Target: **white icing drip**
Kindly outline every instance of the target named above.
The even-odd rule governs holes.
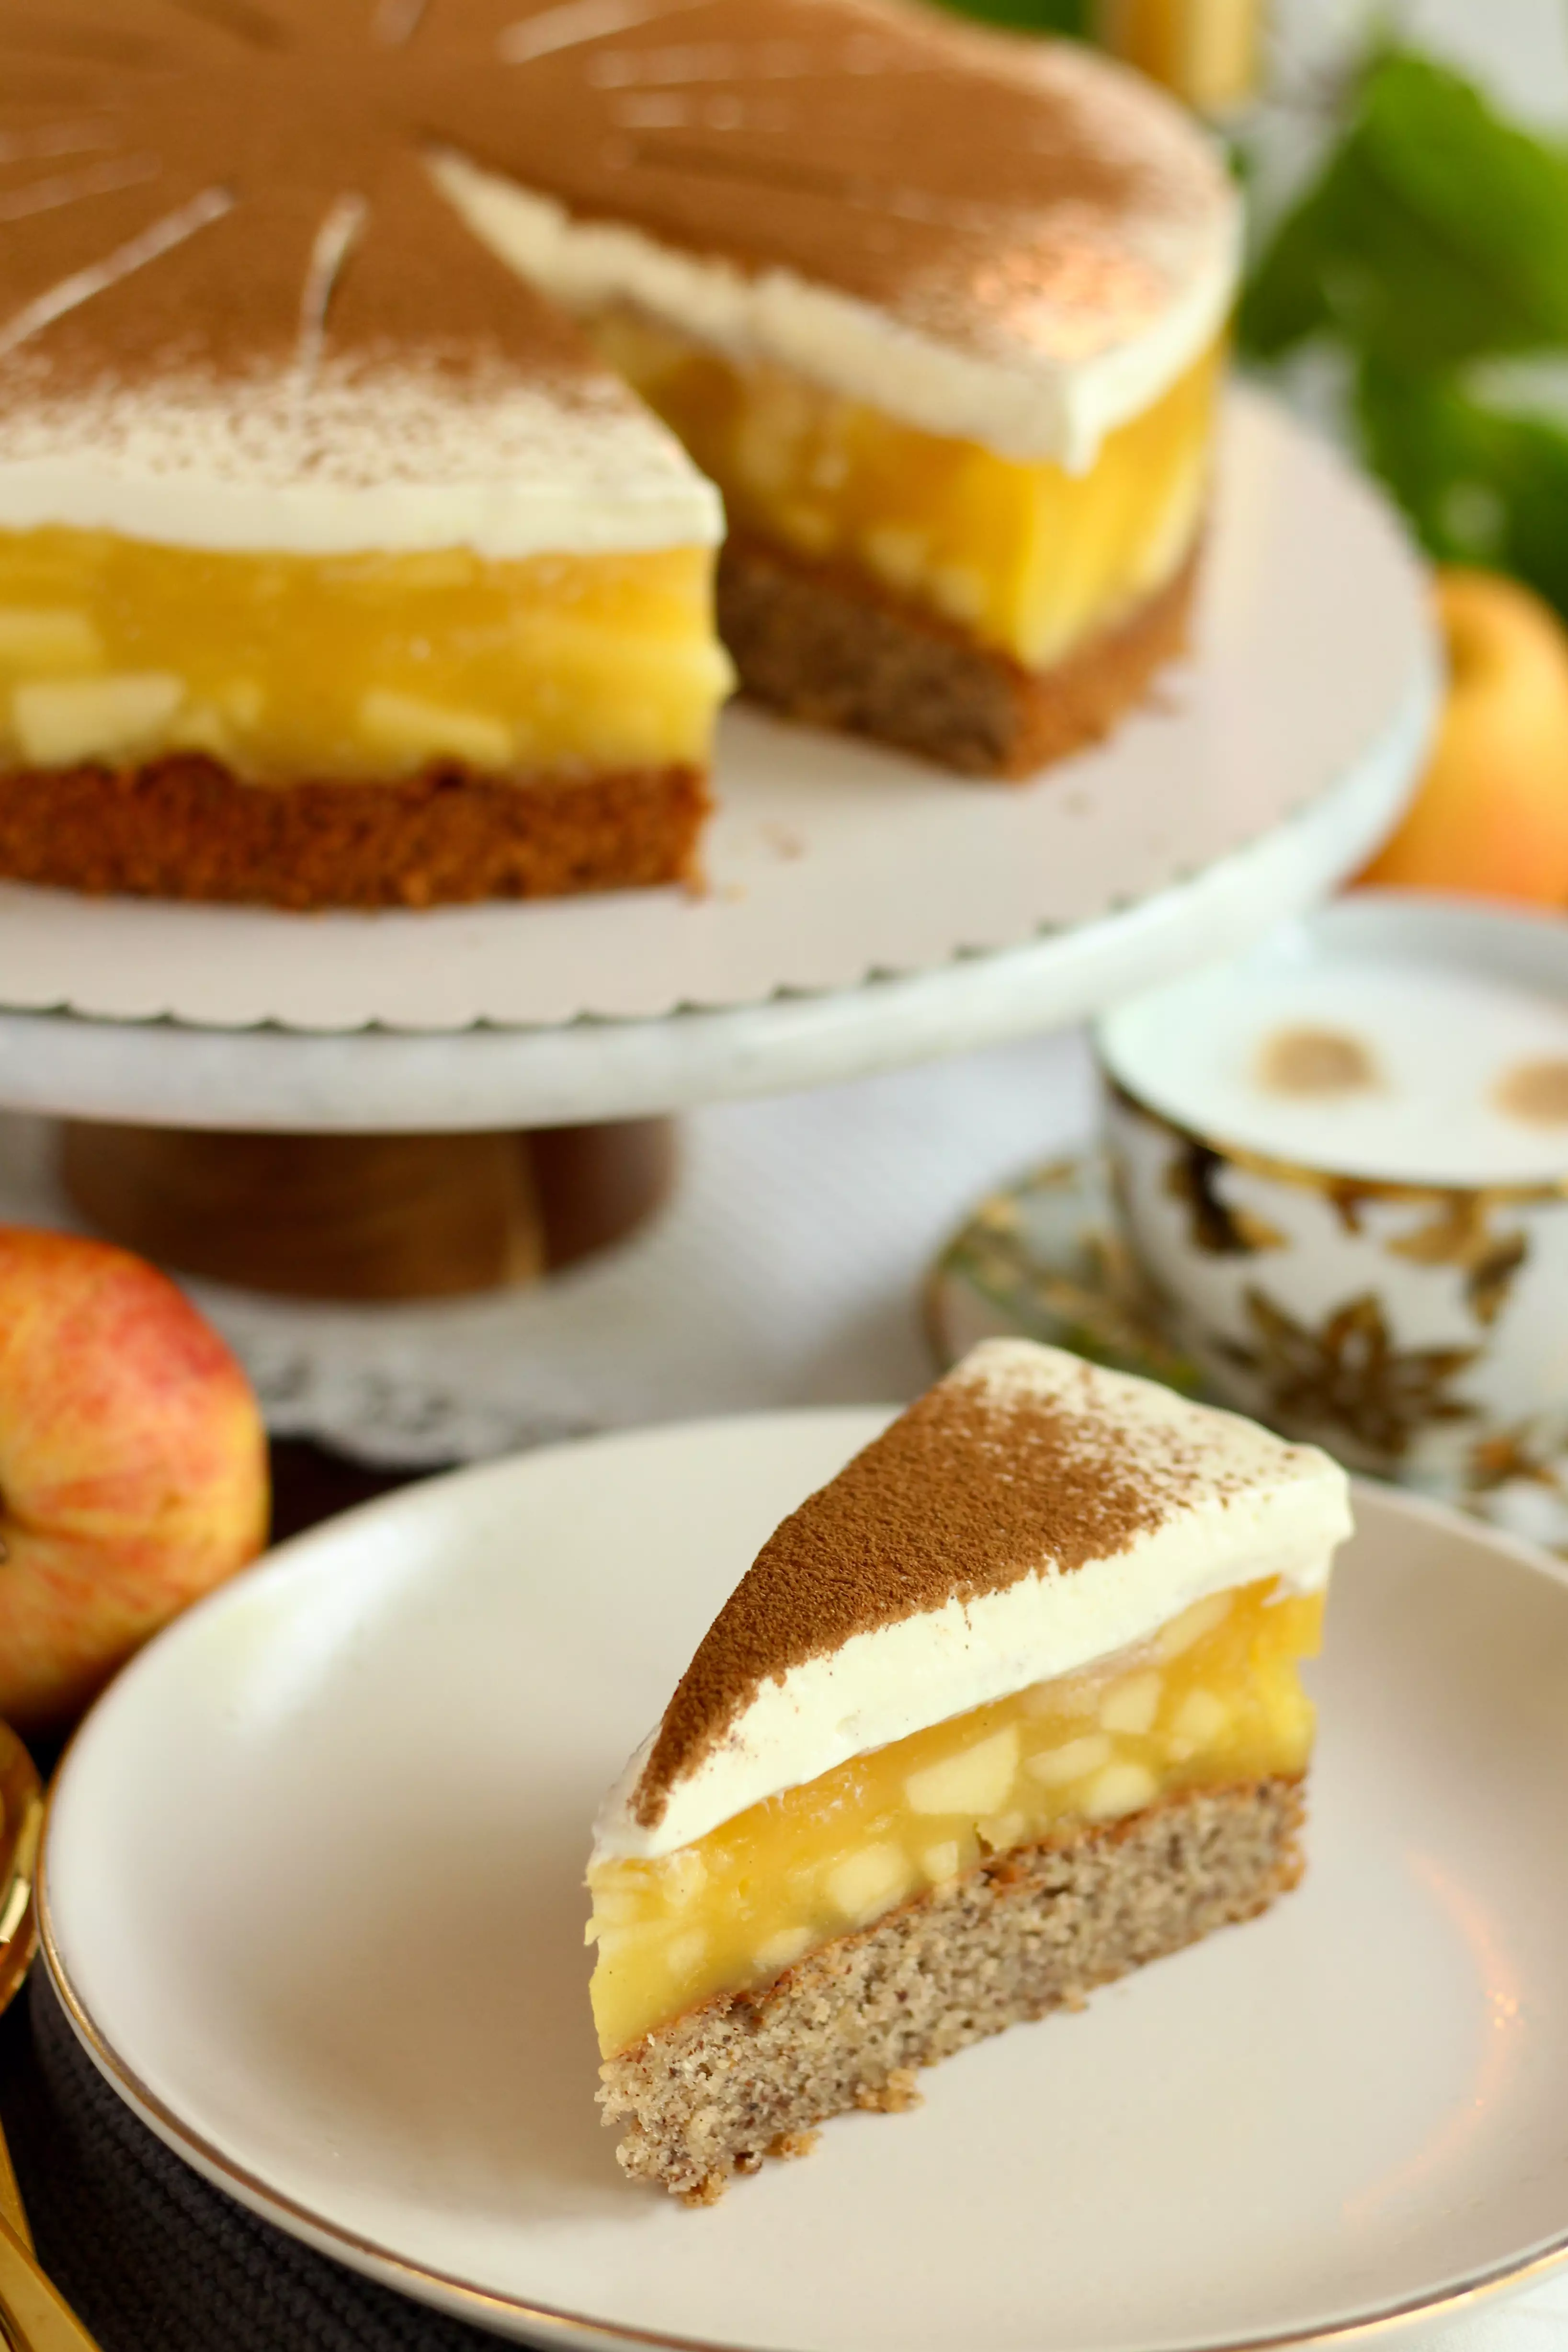
[[[105,162],[53,176],[6,192],[0,199],[0,223],[16,221],[153,180],[161,174],[163,165],[157,156],[146,153]]]
[[[522,66],[564,49],[610,37],[646,24],[705,5],[705,0],[563,0],[563,5],[551,7],[504,28],[498,37],[497,51],[503,63]]]
[[[0,358],[18,349],[63,317],[157,259],[226,214],[237,201],[230,191],[217,186],[205,191],[176,211],[166,215],[99,261],[67,278],[28,303],[0,328]]]
[[[383,46],[393,47],[406,45],[416,34],[427,11],[428,0],[379,0],[373,24],[373,37]]]
[[[1240,253],[1239,207],[1217,188],[1200,233],[1151,221],[1127,230],[1128,251],[1171,289],[1167,299],[1120,337],[1107,320],[1103,347],[1063,354],[1043,346],[1039,318],[1016,327],[978,313],[967,338],[915,327],[869,304],[776,268],[752,277],[725,262],[677,250],[629,226],[575,220],[557,200],[487,172],[447,150],[431,160],[437,180],[469,226],[520,275],[562,306],[581,312],[627,303],[739,358],[763,357],[931,433],[973,440],[1014,459],[1052,459],[1079,472],[1090,466],[1106,434],[1157,400],[1217,332],[1233,299]]]
[[[467,547],[493,559],[714,544],[723,530],[721,502],[669,435],[607,381],[597,396],[520,383],[503,370],[464,382],[411,366],[367,371],[341,363],[321,365],[308,383],[293,364],[240,383],[203,379],[86,388],[68,396],[13,389],[0,472],[0,530],[65,525],[180,546],[310,554]]]
[[[71,121],[44,126],[25,133],[0,133],[0,165],[32,160],[52,159],[111,148],[117,143],[117,131],[108,121]]]
[[[339,277],[369,217],[370,206],[363,196],[353,192],[340,196],[329,210],[313,242],[301,298],[296,364],[307,383],[318,373],[323,354],[328,313]]]
[[[1163,1515],[1123,1549],[1064,1573],[1044,1552],[1037,1569],[1002,1591],[878,1627],[763,1684],[720,1743],[671,1788],[664,1819],[650,1831],[632,1819],[629,1801],[653,1742],[645,1742],[607,1799],[596,1826],[594,1859],[658,1856],[690,1843],[763,1799],[816,1779],[850,1758],[1142,1643],[1196,1600],[1275,1576],[1291,1591],[1321,1590],[1351,1523],[1346,1475],[1322,1453],[1283,1442],[1240,1417],[1192,1404],[1155,1383],[1091,1369],[1076,1357],[1026,1341],[996,1340],[975,1349],[949,1380],[998,1399],[1047,1398],[1070,1416],[1076,1405],[1086,1412],[1086,1444],[1101,1452],[1107,1416],[1122,1434],[1117,1462],[1137,1481],[1165,1486]],[[1177,1436],[1196,1475],[1172,1478],[1166,1447]]]

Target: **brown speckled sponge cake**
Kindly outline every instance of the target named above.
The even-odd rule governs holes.
[[[964,774],[1022,780],[1108,736],[1163,669],[1188,651],[1198,566],[1195,550],[1174,576],[1128,615],[1038,673],[867,578],[731,532],[720,561],[718,593],[720,625],[745,690],[798,719],[879,739]]]
[[[608,888],[700,881],[698,848],[710,799],[701,772],[680,768],[587,779],[500,779],[465,773],[457,762],[410,779],[300,782],[282,789],[246,784],[206,756],[184,753],[115,772],[100,766],[0,775],[0,872],[22,880],[90,893],[268,904],[300,911],[332,907],[415,907],[503,898],[535,898]]]
[[[983,1345],[784,1522],[722,1608],[653,1734],[605,1803],[590,1868],[604,2103],[626,2171],[700,2203],[838,2111],[911,2105],[916,2070],[1007,2025],[1079,2003],[1089,1989],[1260,1910],[1295,1883],[1312,1717],[1296,1669],[1316,1646],[1330,1557],[1349,1526],[1344,1476],[1326,1457],[1156,1388],[1020,1340]]]

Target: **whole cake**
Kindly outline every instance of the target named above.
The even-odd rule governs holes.
[[[721,630],[745,686],[795,714],[880,735],[965,771],[1020,773],[1104,730],[1181,643],[1207,481],[1219,342],[1235,281],[1237,205],[1203,137],[1156,93],[1081,49],[1015,42],[860,0],[0,0],[0,873],[70,887],[310,905],[407,903],[671,881],[695,872],[714,713],[733,678],[712,619],[716,548]]]
[[[983,1344],[778,1528],[719,1613],[665,1714],[602,1810],[589,1874],[604,2103],[625,2170],[701,2203],[771,2154],[803,2154],[814,2126],[842,2110],[913,2105],[916,2070],[1264,1908],[1299,1878],[1302,1790],[1314,1726],[1297,1664],[1316,1651],[1331,1555],[1351,1528],[1345,1478],[1328,1457],[1156,1387],[1023,1340]]]

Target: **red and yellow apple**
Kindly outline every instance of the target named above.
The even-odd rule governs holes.
[[[1399,828],[1361,877],[1364,884],[1448,890],[1550,906],[1568,905],[1568,635],[1553,612],[1529,590],[1498,574],[1451,567],[1437,573],[1436,607],[1448,654],[1449,688],[1434,751],[1422,782]]]
[[[132,1254],[94,1241],[56,1233],[0,1226],[0,1717],[26,1732],[56,1727],[77,1714],[133,1651],[181,1610],[255,1557],[267,1538],[268,1485],[264,1427],[247,1377],[224,1342],[167,1277]]]

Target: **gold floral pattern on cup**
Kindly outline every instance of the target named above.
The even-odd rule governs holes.
[[[1270,1157],[1184,1126],[1109,1078],[1108,1141],[1122,1232],[1176,1346],[1199,1365],[1211,1392],[1294,1436],[1325,1444],[1353,1465],[1459,1500],[1520,1482],[1555,1486],[1568,1451],[1568,1334],[1560,1303],[1568,1299],[1568,1181],[1484,1186],[1373,1180]]]

